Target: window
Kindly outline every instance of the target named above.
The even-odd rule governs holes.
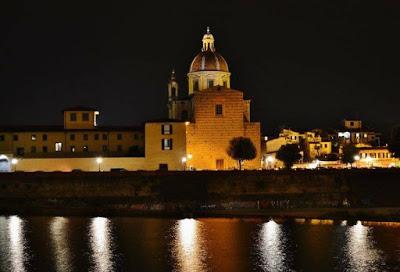
[[[88,134],[83,134],[83,140],[87,141],[89,137],[88,138]]]
[[[161,146],[162,150],[172,150],[172,139],[162,139],[161,142]]]
[[[62,143],[61,142],[57,142],[56,144],[55,142],[55,151],[57,152],[61,152],[62,150]]]
[[[19,138],[18,135],[13,135],[13,141],[18,141]]]
[[[99,140],[99,134],[95,134],[94,137],[95,140]]]
[[[42,140],[45,141],[47,141],[48,137],[47,134],[43,134],[42,136]]]
[[[117,148],[118,153],[119,152],[123,151],[122,145],[118,145]]]
[[[70,140],[73,141],[75,140],[75,134],[70,134]]]
[[[172,87],[171,89],[171,93],[172,97],[177,97],[177,94],[176,87]]]
[[[43,153],[47,153],[48,151],[48,147],[47,146],[43,146],[42,149],[42,150]]]
[[[164,163],[160,163],[162,164],[159,164],[159,170],[166,171],[168,170],[168,164]]]
[[[199,89],[199,84],[198,80],[194,80],[193,83],[193,89],[194,91],[198,91]]]
[[[108,150],[108,146],[107,145],[103,145],[102,148],[103,152],[107,152]]]
[[[214,80],[209,80],[211,79],[207,80],[207,84],[208,88],[210,88],[214,86]]]
[[[165,124],[161,125],[161,131],[162,135],[167,135],[172,134],[172,125],[170,124]]]
[[[88,152],[89,150],[88,145],[84,145],[83,148],[83,152]]]
[[[352,122],[354,121],[350,122],[350,126],[354,126],[354,122]]]
[[[122,140],[122,134],[117,134],[117,140]]]
[[[102,134],[102,138],[103,140],[107,140],[108,136],[107,138],[107,134]]]
[[[89,113],[82,113],[82,120],[85,121],[89,121]]]
[[[31,136],[31,140],[34,141],[36,141],[37,137],[36,138],[36,134],[32,134]]]
[[[70,148],[70,152],[75,152],[75,146],[71,146]]]
[[[31,148],[31,153],[36,153],[36,148],[37,147],[33,146]]]
[[[217,116],[221,116],[223,113],[223,105],[221,104],[216,104],[215,107],[215,113]]]
[[[70,116],[70,121],[76,121],[77,119],[77,117],[76,113],[71,113]]]

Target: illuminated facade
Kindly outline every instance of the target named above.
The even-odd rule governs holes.
[[[64,126],[29,126],[7,127],[0,127],[0,154],[9,154],[11,157],[38,158],[55,157],[90,157],[98,155],[107,156],[133,156],[143,154],[144,142],[143,131],[137,127],[118,127],[98,126],[97,119],[99,113],[96,109],[85,107],[74,107],[63,110]]]
[[[181,164],[180,168],[205,169],[232,169],[237,167],[237,162],[230,158],[226,151],[232,138],[241,136],[250,138],[257,150],[257,157],[253,160],[245,162],[244,167],[248,169],[257,169],[261,167],[260,128],[260,123],[250,121],[250,100],[245,99],[242,91],[230,89],[230,74],[227,62],[216,50],[213,36],[207,28],[207,33],[203,36],[201,52],[196,55],[191,64],[188,75],[188,97],[179,96],[179,86],[175,78],[174,71],[168,85],[168,104],[169,120],[175,120],[175,123],[170,122],[146,123],[146,159],[151,157],[153,163],[152,167],[163,167],[175,165],[177,161]],[[160,143],[172,139],[172,148],[167,150],[163,149],[163,144],[152,145],[147,143],[148,137],[157,137]],[[161,127],[172,124],[176,126],[178,121],[182,122],[181,129],[173,132],[169,135],[163,135]],[[147,134],[153,127],[158,125],[157,136]],[[175,150],[175,141],[183,142],[185,147]],[[159,154],[159,160],[154,160],[153,153]]]

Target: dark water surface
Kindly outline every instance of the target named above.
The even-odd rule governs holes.
[[[0,216],[0,271],[169,271],[339,271],[400,271],[400,224],[347,225],[345,221],[336,225],[331,221],[318,221],[278,224],[273,221],[230,219],[184,219],[180,220],[151,218],[56,217],[34,217]]]

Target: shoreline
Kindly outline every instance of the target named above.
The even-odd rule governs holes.
[[[95,208],[93,207],[71,209],[71,208],[64,209],[54,208],[32,207],[31,208],[15,209],[0,209],[1,216],[10,216],[14,215],[25,216],[58,216],[99,217],[132,217],[182,219],[187,218],[226,218],[249,219],[258,219],[263,220],[272,219],[276,221],[295,221],[299,219],[306,221],[313,220],[324,220],[341,221],[345,220],[354,224],[358,221],[385,222],[395,222],[400,223],[400,207],[362,208],[327,208],[287,209],[283,210],[279,209],[257,210],[213,210],[203,211],[199,210],[173,211],[145,211],[117,209],[108,207]]]

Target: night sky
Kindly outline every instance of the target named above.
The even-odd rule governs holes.
[[[252,119],[262,122],[263,131],[270,134],[285,125],[300,128],[335,127],[345,116],[357,116],[372,126],[381,129],[400,122],[400,56],[400,1],[320,1],[251,1],[159,1],[106,1],[34,1],[16,2],[13,6],[1,7],[0,90],[0,124],[25,124],[29,125],[62,124],[61,110],[65,107],[79,105],[92,106],[100,109],[100,123],[106,125],[135,125],[147,120],[166,116],[167,84],[172,67],[176,69],[182,92],[186,90],[186,75],[191,61],[201,48],[201,39],[208,25],[216,40],[216,48],[227,60],[231,72],[232,88],[242,90],[253,102]]]

